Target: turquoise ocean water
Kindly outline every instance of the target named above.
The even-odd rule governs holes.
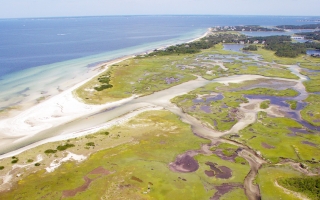
[[[319,19],[315,17],[294,17],[272,16],[108,16],[106,17],[83,17],[61,18],[15,19],[0,19],[0,110],[20,105],[31,105],[37,102],[36,99],[56,94],[87,78],[91,77],[94,73],[94,67],[99,63],[128,55],[132,55],[163,46],[187,41],[200,36],[206,32],[207,28],[214,26],[241,25],[260,25],[267,26],[287,24],[300,24],[313,23],[312,19]]]

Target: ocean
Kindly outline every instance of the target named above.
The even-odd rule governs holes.
[[[23,105],[31,105],[36,103],[39,99],[52,96],[93,75],[95,67],[99,63],[128,55],[133,55],[162,46],[185,42],[200,36],[206,32],[207,28],[214,26],[247,25],[255,25],[270,26],[286,24],[298,25],[312,23],[315,17],[256,16],[107,16],[103,17],[77,17],[55,18],[17,19],[0,19],[0,111],[9,108],[19,108]]]

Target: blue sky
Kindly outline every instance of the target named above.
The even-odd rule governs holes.
[[[44,17],[67,16],[87,16],[110,15],[147,15],[170,14],[200,14],[223,15],[287,15],[320,16],[320,0],[0,0],[0,18]]]

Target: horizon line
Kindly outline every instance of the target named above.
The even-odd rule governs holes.
[[[14,17],[10,17],[0,18],[0,20],[13,19],[38,19],[67,18],[80,18],[89,17],[87,18],[94,17],[124,17],[143,16],[237,16],[246,17],[244,16],[251,17],[257,16],[262,17],[320,17],[320,15],[316,16],[317,15],[259,15],[251,14],[253,15],[245,14],[246,15],[238,14],[124,14],[120,15],[84,15],[64,16],[50,16],[26,17],[17,17],[19,18]]]

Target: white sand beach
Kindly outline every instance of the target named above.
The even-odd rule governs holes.
[[[97,67],[104,66],[106,67],[102,70],[97,70],[97,73],[88,79],[77,84],[53,97],[27,109],[15,116],[3,119],[0,120],[0,139],[1,137],[0,145],[5,145],[8,138],[13,143],[21,141],[31,137],[40,132],[69,122],[81,117],[88,115],[110,108],[122,105],[132,100],[137,97],[136,95],[122,100],[101,105],[89,105],[84,103],[73,94],[73,91],[99,74],[107,70],[109,66],[133,57],[134,56],[125,56],[102,64]],[[41,143],[67,139],[63,135],[63,137],[41,141]],[[206,33],[199,37],[188,42],[191,42],[204,37],[209,34],[211,30],[209,28]],[[36,145],[29,145],[19,150],[19,152],[33,147]],[[16,150],[15,152],[11,155],[17,155]],[[2,155],[7,157],[9,154]],[[40,145],[38,142],[36,146]]]

